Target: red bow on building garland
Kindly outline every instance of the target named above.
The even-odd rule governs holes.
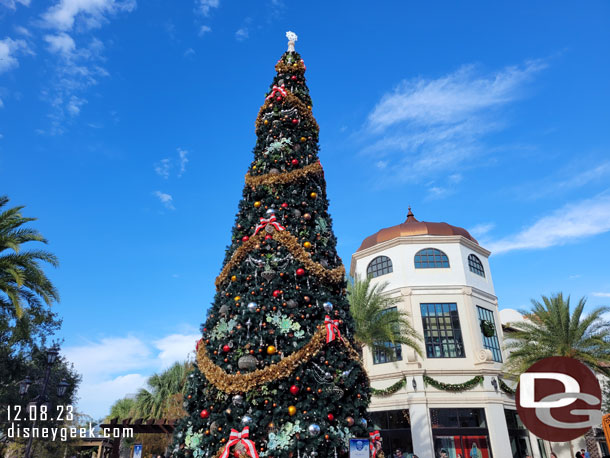
[[[281,231],[285,230],[285,228],[279,224],[276,220],[276,217],[277,216],[273,215],[268,218],[260,218],[260,224],[256,226],[254,235],[258,234],[258,232],[264,228],[267,224],[271,224],[276,230]]]
[[[375,458],[377,454],[376,444],[381,442],[381,438],[380,434],[378,430],[369,433],[370,437],[370,445],[371,457]]]
[[[287,95],[287,91],[285,90],[285,86],[283,83],[281,87],[274,85],[271,94],[267,96],[266,100],[269,100],[273,98],[279,92],[281,96],[286,97]]]
[[[332,320],[327,314],[325,317],[325,324],[327,332],[326,339],[326,343],[332,342],[336,338],[341,338],[341,335],[338,326],[340,322],[339,320]]]
[[[220,458],[228,458],[230,452],[230,448],[239,443],[241,443],[245,446],[247,454],[252,458],[258,458],[258,454],[255,446],[253,441],[248,439],[249,435],[249,427],[247,426],[240,432],[234,429],[231,430],[230,437]]]

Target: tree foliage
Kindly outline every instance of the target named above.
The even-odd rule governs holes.
[[[350,306],[350,311],[354,319],[356,328],[354,337],[359,346],[367,346],[373,352],[378,352],[388,356],[392,356],[393,349],[388,347],[386,343],[397,344],[402,344],[412,348],[421,356],[422,352],[419,342],[423,339],[412,326],[408,313],[395,308],[401,298],[390,296],[384,293],[389,283],[385,282],[376,282],[371,285],[371,278],[362,279],[356,278],[348,280],[347,295]]]
[[[585,314],[586,298],[581,298],[574,309],[571,308],[570,297],[564,298],[562,292],[547,297],[542,295],[542,301],[532,300],[532,310],[522,312],[527,319],[523,322],[510,323],[516,332],[512,333],[506,347],[509,353],[506,369],[517,375],[523,372],[536,362],[542,359],[553,356],[564,356],[576,359],[584,363],[595,372],[610,376],[610,322],[603,317],[610,311],[609,307],[598,307]]]

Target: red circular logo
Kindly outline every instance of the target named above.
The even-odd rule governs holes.
[[[583,364],[573,358],[563,357],[549,357],[536,363],[520,376],[516,394],[516,403],[519,416],[525,427],[540,438],[555,442],[565,442],[582,436],[593,426],[601,423],[601,387],[594,373]]]

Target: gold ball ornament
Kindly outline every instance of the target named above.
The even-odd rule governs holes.
[[[294,416],[296,414],[297,410],[298,409],[294,406],[292,405],[288,407],[288,412],[290,416]]]
[[[305,243],[304,241],[303,247],[307,249],[311,248],[312,245],[311,242],[307,241]]]
[[[304,142],[308,139],[306,137],[301,137],[301,142]]]
[[[255,209],[256,208],[258,208],[262,205],[260,201],[256,201],[254,204]]]
[[[240,300],[242,298],[239,296],[235,296],[234,299],[236,302]]]
[[[310,195],[310,197],[314,199],[318,197],[316,196],[318,196],[316,192],[311,192]]]
[[[272,355],[278,352],[275,346],[271,345],[270,344],[267,348],[267,354]]]
[[[234,276],[231,276],[231,281],[234,282],[237,280],[237,276],[236,275],[232,275]]]

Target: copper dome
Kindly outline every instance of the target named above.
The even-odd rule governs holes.
[[[478,244],[478,242],[471,236],[467,230],[441,222],[437,223],[433,222],[421,222],[416,219],[413,214],[409,206],[409,211],[405,222],[401,224],[387,228],[382,229],[376,233],[366,238],[357,251],[361,251],[375,245],[398,237],[422,235],[449,236],[460,235]]]

